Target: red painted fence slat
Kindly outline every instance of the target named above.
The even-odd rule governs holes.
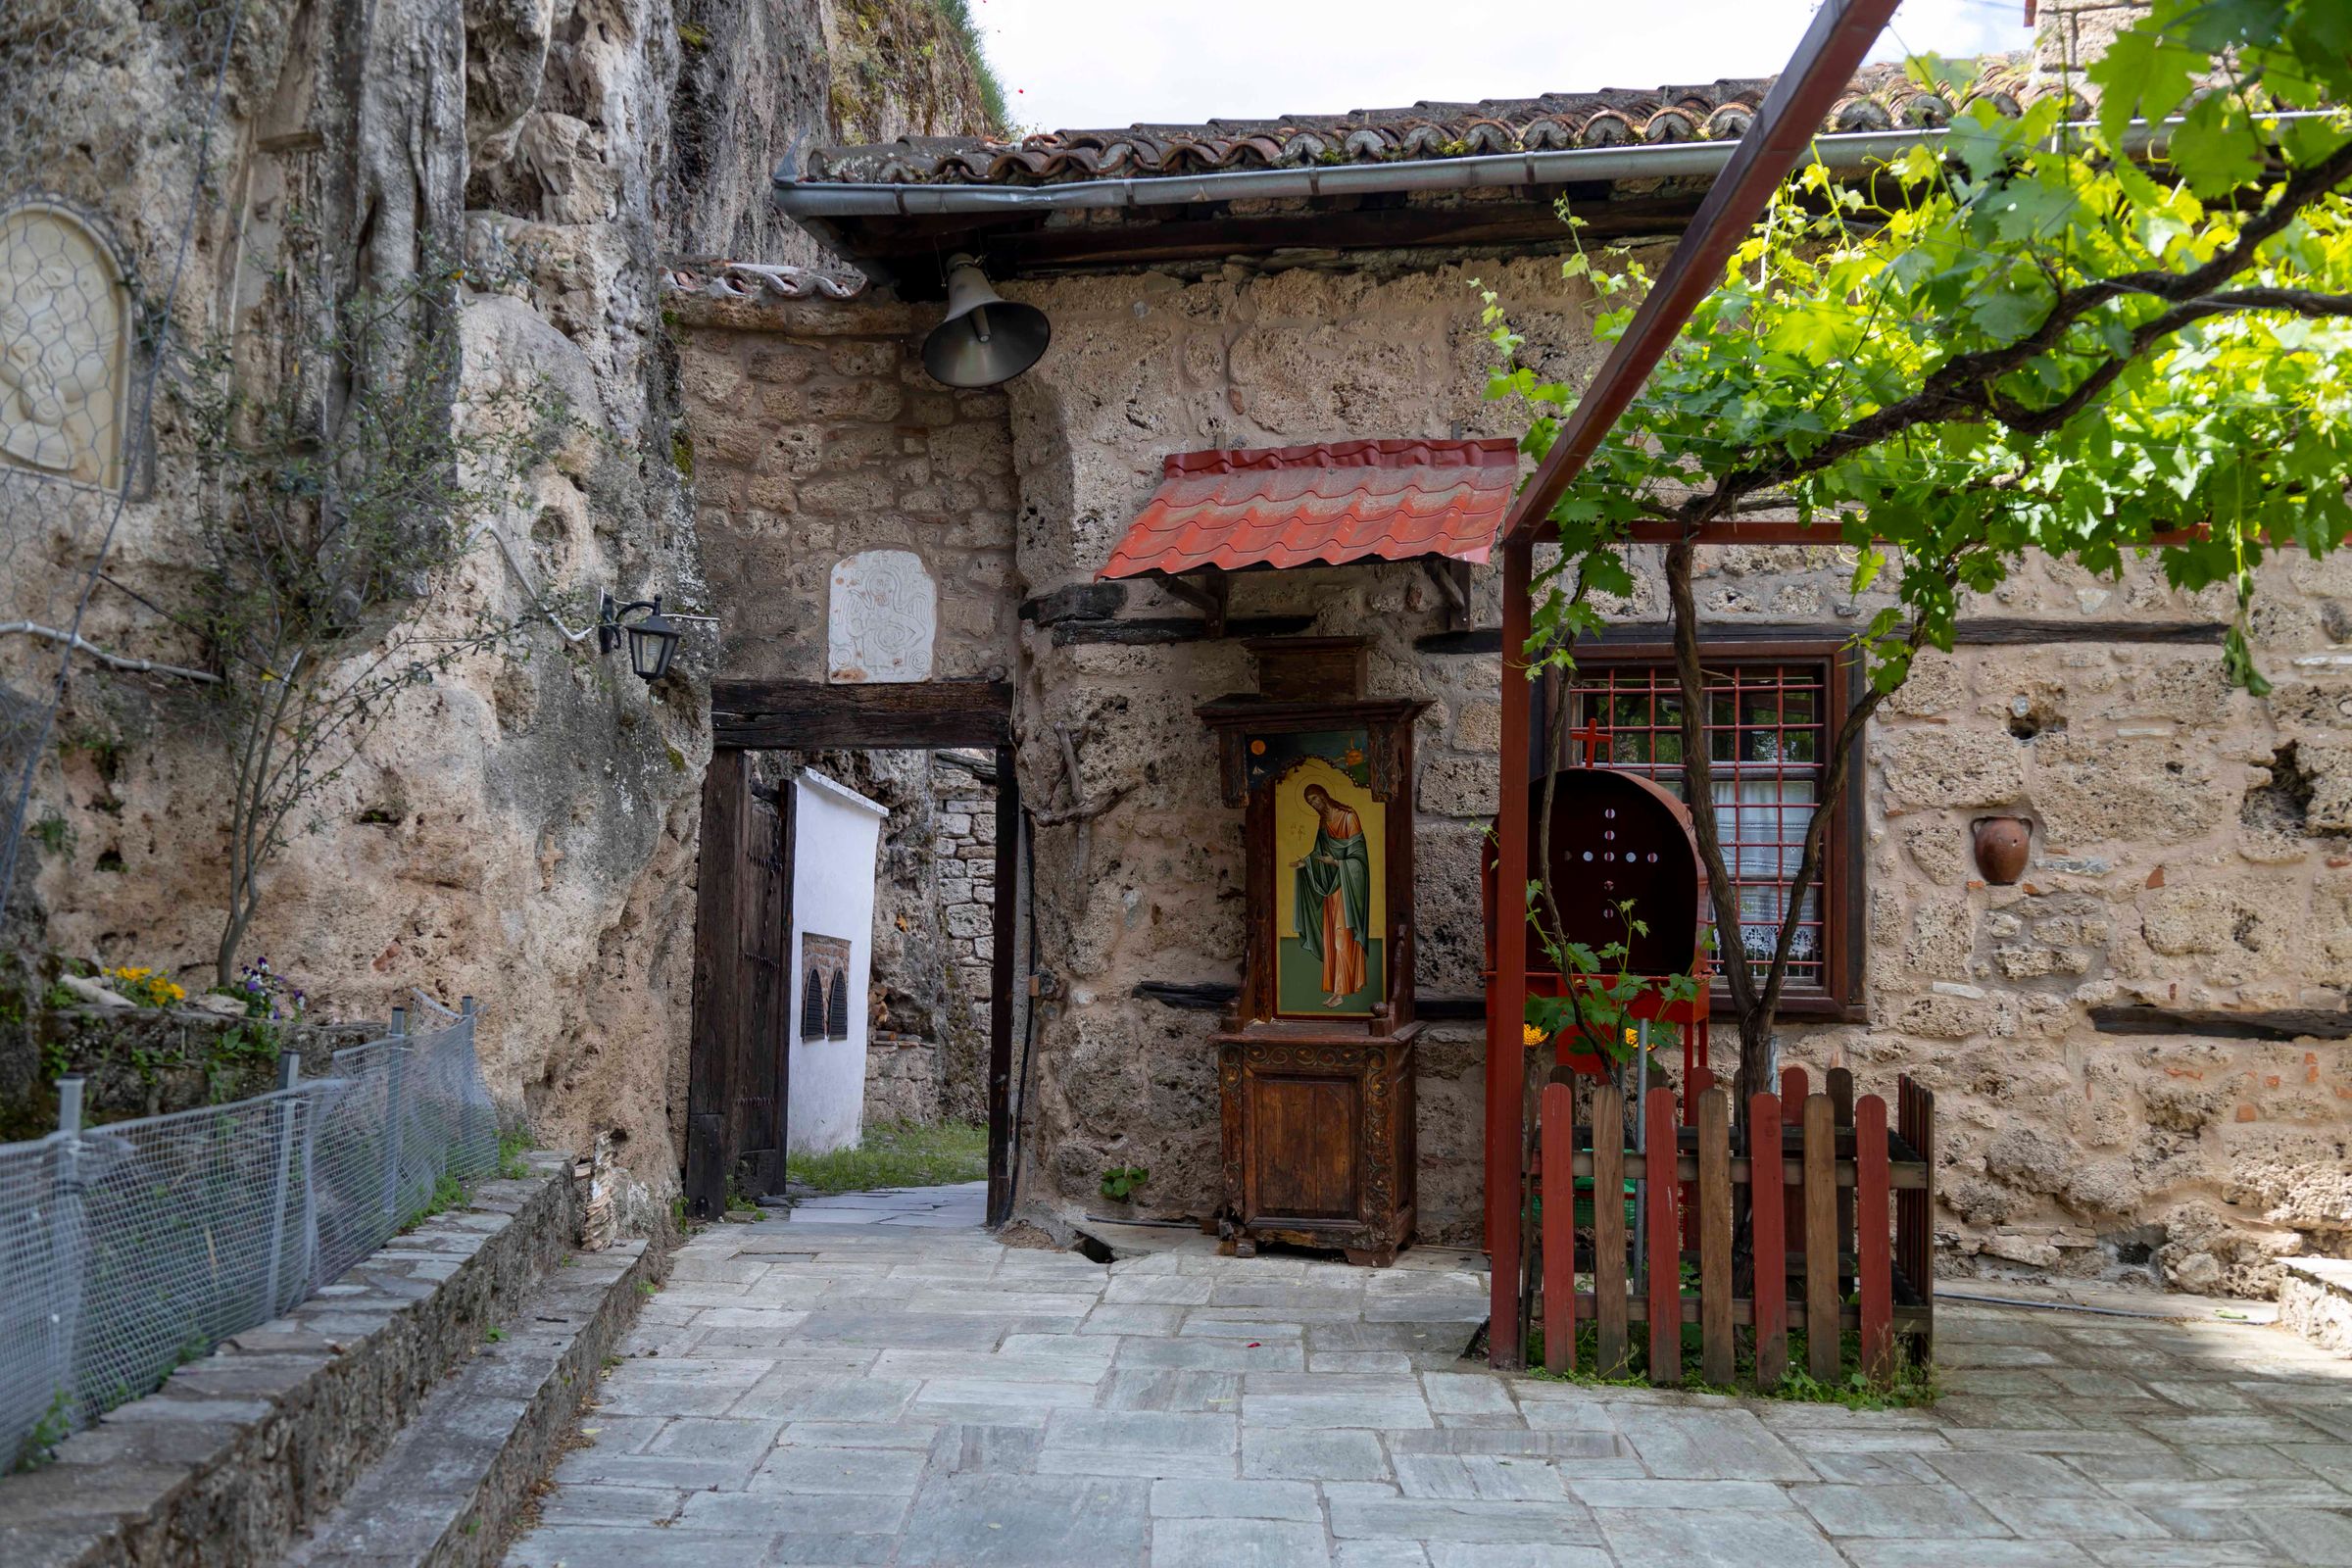
[[[1629,1265],[1624,1180],[1626,1136],[1625,1107],[1621,1090],[1604,1084],[1594,1092],[1592,1109],[1594,1219],[1594,1272],[1597,1373],[1606,1379],[1625,1378],[1629,1360]]]
[[[1805,1177],[1803,1231],[1807,1353],[1807,1371],[1817,1381],[1834,1384],[1839,1380],[1841,1355],[1835,1170],[1835,1108],[1827,1094],[1807,1097],[1802,1111],[1802,1163]]]
[[[1681,1382],[1680,1349],[1681,1333],[1680,1232],[1678,1209],[1679,1182],[1675,1179],[1677,1137],[1674,1096],[1669,1089],[1652,1089],[1643,1102],[1646,1154],[1644,1180],[1650,1382],[1661,1385]]]
[[[1717,1082],[1712,1070],[1703,1064],[1691,1063],[1683,1094],[1682,1120],[1684,1125],[1695,1129],[1699,1124],[1701,1096]],[[1699,1248],[1698,1220],[1698,1189],[1695,1181],[1681,1183],[1681,1209],[1682,1250],[1694,1253]]]
[[[1733,1290],[1733,1186],[1731,1178],[1730,1097],[1723,1089],[1711,1087],[1698,1097],[1697,1133],[1697,1220],[1702,1338],[1702,1377],[1709,1385],[1726,1386],[1733,1382],[1736,1358]]]
[[[1886,1102],[1879,1096],[1865,1096],[1855,1107],[1857,1177],[1853,1202],[1861,1326],[1860,1360],[1874,1382],[1886,1383],[1893,1375],[1892,1302],[1888,1220],[1888,1152]]]
[[[1575,1368],[1575,1200],[1573,1096],[1569,1086],[1552,1082],[1543,1090],[1540,1113],[1543,1184],[1542,1231],[1544,1312],[1544,1366],[1553,1373],[1571,1371]]]
[[[1754,1274],[1752,1290],[1757,1387],[1768,1391],[1783,1382],[1787,1368],[1786,1238],[1780,1100],[1770,1093],[1753,1095],[1749,1102],[1749,1143],[1751,1151],[1762,1151],[1762,1156],[1751,1159],[1751,1219]]]
[[[1802,1066],[1790,1065],[1783,1068],[1780,1077],[1779,1101],[1783,1110],[1785,1128],[1801,1128],[1804,1104],[1810,1094],[1808,1075]],[[1804,1230],[1803,1180],[1801,1172],[1796,1180],[1785,1186],[1784,1234],[1794,1241],[1801,1251]]]

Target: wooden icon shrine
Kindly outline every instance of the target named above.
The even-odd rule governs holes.
[[[1366,641],[1354,638],[1255,639],[1246,644],[1259,661],[1259,691],[1218,698],[1196,710],[1218,738],[1223,798],[1244,809],[1247,940],[1239,1000],[1218,1033],[1224,1194],[1218,1233],[1245,1255],[1263,1240],[1344,1250],[1352,1262],[1386,1265],[1413,1238],[1415,1178],[1413,934],[1412,733],[1425,702],[1365,697]]]

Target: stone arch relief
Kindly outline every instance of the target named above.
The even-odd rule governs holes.
[[[828,680],[835,683],[900,683],[926,681],[931,673],[938,613],[936,585],[918,556],[906,550],[866,550],[838,562],[831,571],[827,624]]]
[[[54,201],[32,199],[0,208],[0,466],[109,489],[121,482],[128,381],[129,300],[124,274],[111,246],[78,215]]]

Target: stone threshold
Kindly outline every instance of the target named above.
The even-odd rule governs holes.
[[[2288,1257],[2280,1259],[2281,1273],[2278,1295],[2278,1321],[2328,1351],[2352,1357],[2352,1259]]]
[[[655,1279],[660,1257],[644,1241],[631,1241],[598,1253],[567,1256],[494,1340],[430,1396],[384,1454],[347,1493],[340,1507],[286,1555],[288,1568],[389,1568],[393,1565],[472,1568],[498,1560],[537,1484],[550,1472],[567,1432]]]
[[[525,1178],[483,1182],[465,1208],[437,1215],[396,1239],[285,1315],[240,1334],[172,1373],[156,1393],[122,1405],[61,1445],[51,1464],[0,1480],[0,1561],[12,1568],[109,1568],[188,1563],[245,1565],[276,1561],[301,1533],[330,1515],[354,1483],[381,1458],[449,1372],[482,1349],[493,1327],[516,1320],[571,1250],[581,1212],[569,1156],[541,1151],[527,1155]]]

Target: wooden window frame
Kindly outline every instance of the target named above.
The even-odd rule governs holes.
[[[1784,991],[1777,1016],[1804,1022],[1866,1022],[1867,915],[1863,741],[1857,737],[1857,753],[1824,837],[1826,860],[1822,872],[1824,981],[1819,987],[1790,983]],[[1863,691],[1863,669],[1843,631],[1826,630],[1818,636],[1790,636],[1783,628],[1768,636],[1709,635],[1700,640],[1701,662],[1707,669],[1815,662],[1823,668],[1822,760]],[[1661,627],[1611,627],[1596,638],[1580,641],[1575,656],[1581,669],[1674,666],[1674,648]],[[1536,706],[1532,745],[1542,747],[1543,719],[1556,673],[1548,671],[1530,694]],[[1719,978],[1712,988],[1712,1016],[1735,1018],[1728,983]]]

